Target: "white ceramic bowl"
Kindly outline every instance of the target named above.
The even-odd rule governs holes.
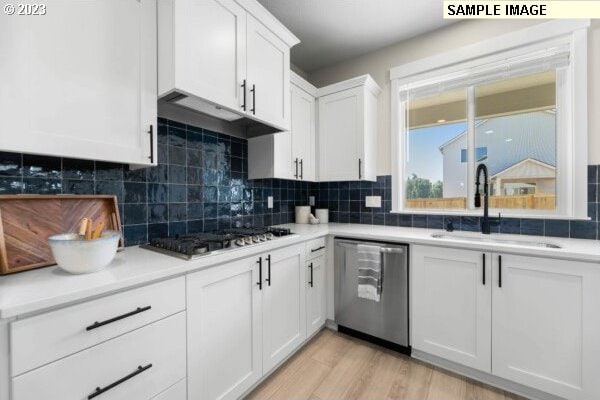
[[[62,234],[50,236],[48,240],[51,249],[55,260],[59,267],[66,271],[75,274],[84,274],[98,271],[104,268],[112,261],[116,254],[120,237],[120,233],[116,231],[104,231],[99,239],[87,240],[81,239],[79,235],[75,233]]]

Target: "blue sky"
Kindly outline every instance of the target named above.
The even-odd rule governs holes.
[[[429,179],[433,182],[443,179],[443,157],[439,150],[439,146],[466,130],[467,122],[459,122],[423,128],[413,129],[408,131],[407,140],[407,176],[411,176],[413,173],[420,177]]]

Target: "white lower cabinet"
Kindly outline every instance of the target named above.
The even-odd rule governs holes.
[[[325,272],[325,256],[323,255],[310,260],[306,261],[307,284],[306,289],[306,320],[307,338],[316,333],[325,323],[326,317]]]
[[[263,371],[267,372],[282,361],[305,340],[306,335],[305,282],[304,253],[304,245],[299,245],[273,251],[263,258],[263,269],[267,275],[263,275],[265,282],[263,286]]]
[[[174,315],[103,343],[14,378],[12,386],[13,391],[12,400],[67,399],[137,400],[148,400],[185,378],[186,339],[185,334],[185,311]]]
[[[569,399],[600,399],[600,382],[596,375],[600,368],[600,318],[596,317],[600,299],[600,271],[597,266],[590,263],[423,246],[412,246],[412,344],[413,348],[538,390]]]
[[[262,377],[262,293],[259,286],[259,267],[258,256],[191,274],[187,276],[188,332],[188,399],[236,399]]]
[[[151,400],[187,400],[187,394],[186,381],[187,380],[183,379],[160,394]]]
[[[304,244],[280,249],[188,275],[187,281],[188,329],[188,399],[237,399],[268,372],[292,353],[306,338]]]
[[[598,313],[600,302],[600,271],[598,266],[586,263],[518,256],[493,254],[494,269],[492,321],[493,374],[510,380],[570,399],[600,399],[600,381],[597,376],[600,369],[600,320]]]
[[[491,279],[484,280],[484,267],[486,278],[490,277],[490,267],[489,262],[484,266],[484,257],[490,261],[490,254],[469,251],[421,246],[412,246],[412,253],[412,346],[416,349],[486,372],[491,372]]]

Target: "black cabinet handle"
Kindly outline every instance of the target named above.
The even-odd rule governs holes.
[[[326,248],[324,247],[326,246],[321,246],[315,249],[311,249],[311,252],[315,252],[319,251]]]
[[[300,159],[300,179],[303,179],[303,159]]]
[[[256,106],[256,89],[254,84],[253,83],[251,91],[253,100],[252,109],[250,110],[255,116]]]
[[[482,275],[482,282],[485,287],[486,283],[486,255],[484,252],[482,255],[483,260]]]
[[[102,388],[97,386],[96,390],[92,394],[88,395],[87,399],[90,400],[110,390],[132,378],[151,368],[153,364],[149,364],[143,367],[140,365],[135,371],[128,375],[114,382],[109,385]]]
[[[151,309],[151,306],[147,306],[145,307],[139,307],[135,310],[115,317],[101,322],[96,321],[91,326],[86,327],[86,331],[90,331],[100,327],[132,316],[149,310]]]
[[[153,125],[150,125],[149,131],[147,132],[150,136],[150,154],[148,158],[149,158],[151,163],[154,163],[154,140]]]
[[[310,269],[310,282],[309,280],[310,287],[313,287],[313,263],[310,263],[309,267]]]
[[[262,257],[259,257],[257,263],[259,266],[259,280],[257,283],[258,287],[259,285],[259,290],[262,290]]]
[[[498,257],[498,287],[501,288],[502,286],[502,257],[500,254]]]
[[[243,81],[243,83],[241,86],[243,89],[243,103],[241,106],[241,107],[245,112],[246,110],[246,101],[247,95],[246,91],[247,83],[245,78]]]
[[[359,180],[362,179],[362,161],[359,157],[358,164],[358,174]]]
[[[298,173],[298,167],[299,161],[297,157],[295,160],[295,176],[294,176],[297,180],[299,176]]]
[[[271,255],[269,254],[266,258],[267,262],[268,272],[268,278],[264,279],[267,281],[269,287],[270,285],[271,287]]]

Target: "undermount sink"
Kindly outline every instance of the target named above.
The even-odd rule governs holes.
[[[514,239],[503,239],[496,237],[468,235],[439,233],[435,233],[430,236],[437,239],[460,240],[493,243],[534,247],[551,248],[557,249],[562,247],[558,245],[550,242],[526,240]]]

